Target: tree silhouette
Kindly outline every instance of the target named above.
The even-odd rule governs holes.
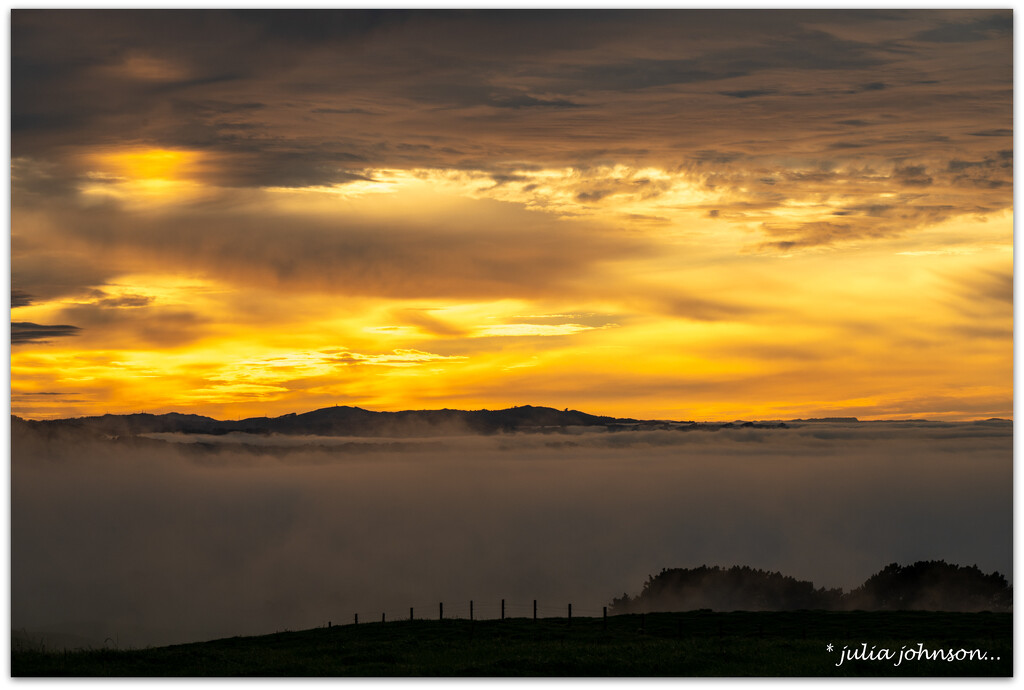
[[[612,601],[611,608],[615,613],[657,611],[675,611],[705,608],[717,610],[788,610],[834,608],[840,599],[841,590],[815,589],[811,582],[798,580],[780,573],[753,569],[746,566],[735,566],[727,569],[703,565],[693,569],[663,569],[658,576],[648,578],[640,594],[635,599],[625,595]]]
[[[881,610],[1008,611],[1012,606],[1012,589],[1000,573],[985,574],[974,565],[963,567],[941,561],[919,561],[907,567],[892,563],[871,577],[862,585],[844,597],[844,609]]]
[[[648,577],[639,595],[632,597],[625,593],[611,601],[610,610],[615,613],[623,613],[709,609],[722,611],[737,610],[796,610],[801,609],[856,610],[1012,611],[1012,589],[1000,573],[985,574],[975,566],[963,567],[939,561],[921,561],[905,567],[894,563],[868,578],[863,585],[846,594],[840,589],[815,588],[811,582],[744,566],[727,568],[702,566],[690,569],[663,569],[659,575]]]

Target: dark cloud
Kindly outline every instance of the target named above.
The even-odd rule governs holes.
[[[716,356],[735,356],[752,359],[762,363],[774,363],[778,364],[788,362],[806,363],[824,360],[828,356],[819,349],[814,347],[804,347],[792,345],[763,343],[746,343],[730,346],[716,346],[712,354]]]
[[[984,270],[968,276],[943,276],[955,301],[953,305],[961,314],[974,320],[990,316],[1011,320],[1014,294],[1013,285],[1013,271]]]
[[[832,183],[840,178],[840,173],[829,170],[802,170],[798,171],[784,171],[783,174],[787,182],[800,184],[823,183]]]
[[[761,43],[755,41],[744,47],[725,50],[715,56],[732,67],[751,72],[777,69],[820,70],[842,70],[871,68],[884,64],[884,60],[874,54],[870,44],[858,41],[845,40],[825,32],[804,29],[798,25]]]
[[[65,168],[53,161],[37,161],[16,158],[11,161],[11,180],[18,193],[17,202],[21,205],[48,204],[52,197],[71,197],[77,195],[79,186],[86,180],[76,171]]]
[[[119,273],[132,271],[125,261],[90,246],[84,246],[73,239],[75,216],[73,210],[61,222],[66,224],[63,229],[72,234],[54,237],[48,222],[40,222],[36,208],[30,213],[20,206],[11,209],[11,282],[20,286],[23,291],[31,294],[34,301],[43,302],[64,296],[80,294],[83,289],[108,283]],[[56,208],[51,199],[51,209]]]
[[[972,132],[969,135],[979,137],[1013,137],[1013,130],[1008,128],[997,128],[995,129],[991,129]]]
[[[68,13],[18,10],[12,20],[13,122],[40,126],[68,144],[85,129],[91,136],[160,139],[163,145],[186,144],[204,129],[215,150],[234,153],[244,142],[231,139],[228,130],[250,125],[265,149],[281,152],[293,146],[302,110],[291,106],[259,107],[302,92],[306,112],[389,115],[411,100],[463,109],[485,104],[529,118],[551,111],[576,110],[575,93],[617,91],[626,94],[657,87],[682,86],[767,71],[883,70],[892,57],[870,42],[846,40],[805,26],[841,15],[810,12],[697,11],[583,12],[312,12],[92,12]],[[170,73],[139,80],[116,71],[139,57],[166,62]],[[927,15],[842,12],[842,21],[855,25],[881,21],[896,22]],[[342,151],[363,157],[384,139],[380,121],[358,127],[367,147]],[[683,40],[654,59],[644,43],[674,36],[702,40],[696,55]],[[720,89],[740,99],[769,93],[769,86]],[[15,145],[31,152],[49,137],[18,136]],[[622,59],[601,61],[598,40],[614,47]],[[717,42],[724,24],[744,47]],[[295,82],[294,73],[308,61],[304,83]],[[614,108],[601,115],[614,122],[623,115]],[[165,124],[172,109],[179,126]],[[437,131],[439,122],[415,118]],[[880,79],[861,83],[871,86],[890,83]],[[242,121],[224,122],[227,115],[245,117]],[[403,45],[404,51],[387,50],[387,45]]]
[[[958,160],[951,160],[947,169],[951,172],[959,172],[974,167],[978,167],[983,165],[983,162],[962,161]]]
[[[490,177],[494,182],[496,187],[502,185],[512,182],[524,182],[531,178],[524,175],[518,174],[491,173]],[[536,187],[536,185],[527,185],[532,189]],[[527,189],[524,185],[524,191],[531,191]]]
[[[942,43],[955,43],[974,42],[1011,34],[1013,29],[1013,16],[1011,10],[1007,10],[986,17],[964,22],[948,22],[934,28],[918,32],[913,38],[919,41]]]
[[[720,164],[733,162],[743,158],[744,154],[739,152],[729,151],[702,150],[694,152],[690,158],[697,164]]]
[[[594,190],[590,191],[577,192],[576,199],[582,202],[594,202],[599,201],[606,197],[613,192],[609,190]]]
[[[331,142],[326,142],[321,148],[310,142],[308,150],[278,151],[259,150],[255,151],[245,151],[251,146],[237,147],[243,150],[233,156],[230,165],[209,175],[210,182],[231,187],[300,187],[341,184],[360,180],[367,181],[371,179],[358,168],[353,166],[366,161],[363,156],[343,151],[331,152]]]
[[[923,225],[940,222],[948,218],[956,212],[956,207],[948,205],[913,203],[913,199],[899,199],[898,203],[884,204],[851,205],[832,213],[833,217],[843,218],[845,222],[815,221],[798,224],[788,224],[772,222],[765,223],[761,226],[765,233],[781,240],[759,244],[760,249],[774,249],[782,251],[811,247],[831,245],[852,241],[876,239],[899,236]]]
[[[257,102],[236,102],[214,101],[199,101],[187,104],[187,108],[207,114],[226,114],[244,112],[263,109],[268,107],[267,103]]]
[[[755,310],[751,307],[723,301],[704,298],[691,295],[669,297],[661,302],[662,312],[674,317],[706,322],[723,321],[731,321],[750,314]]]
[[[84,142],[111,147],[128,139],[142,146],[196,149],[211,161],[195,174],[201,182],[236,188],[340,185],[369,178],[374,167],[443,168],[511,175],[510,165],[577,168],[610,163],[668,168],[715,168],[701,179],[708,189],[739,190],[770,178],[777,181],[721,210],[724,218],[745,212],[743,204],[778,204],[796,197],[796,189],[780,190],[781,182],[830,165],[879,168],[880,160],[901,161],[892,184],[940,195],[948,161],[978,161],[991,154],[984,139],[1012,136],[1010,13],[903,11],[498,11],[153,12],[15,10],[12,15],[12,111],[15,199],[18,205],[74,194],[89,172],[89,165],[71,153]],[[988,196],[971,207],[1007,208],[1012,179],[1004,173],[979,175],[962,170],[956,184]],[[982,54],[966,43],[935,42],[955,27],[964,37],[988,36],[993,43]],[[598,183],[573,190],[579,202],[594,203],[618,189]],[[871,127],[870,137],[849,138],[853,128]],[[847,187],[850,194],[869,193],[864,187]],[[755,116],[737,118],[737,107]],[[931,159],[940,144],[942,161]]]
[[[622,62],[589,66],[579,69],[558,85],[562,90],[573,93],[588,91],[629,91],[655,87],[703,82],[741,76],[746,73],[739,71],[723,72],[704,69],[701,61],[688,59],[676,60],[641,59]]]
[[[104,346],[111,347],[143,346],[172,347],[195,341],[206,335],[209,318],[185,308],[159,305],[154,305],[152,299],[138,296],[127,296],[123,298],[109,298],[90,304],[77,304],[66,306],[58,312],[58,318],[74,321],[82,327],[67,335],[76,335],[80,329],[83,337],[92,339],[101,338]]]
[[[902,184],[906,186],[919,187],[925,187],[930,186],[933,182],[933,178],[927,175],[925,166],[921,165],[898,167],[894,170],[894,177]]]
[[[857,239],[862,234],[851,225],[820,221],[796,225],[765,225],[764,229],[769,235],[786,237],[790,239],[762,243],[762,248],[786,251],[801,248],[832,244],[836,242]]]
[[[279,46],[267,44],[263,36],[230,13],[215,11],[194,12],[186,11],[67,11],[19,10],[12,13],[12,101],[17,103],[12,112],[12,125],[16,133],[15,156],[22,152],[33,155],[54,145],[79,143],[84,130],[93,144],[112,144],[127,138],[164,146],[188,145],[188,138],[170,138],[167,134],[172,115],[179,131],[187,132],[203,125],[215,128],[223,115],[253,115],[262,105],[251,94],[266,95],[258,88],[233,101],[225,98],[258,74],[271,75],[295,65],[295,58]],[[188,104],[183,118],[181,103]]]
[[[969,185],[982,188],[995,189],[1012,186],[1013,180],[1013,173],[1012,152],[1000,151],[995,154],[987,156],[981,160],[972,161],[955,159],[948,162],[947,172],[955,174],[952,178],[952,183],[958,185]]]
[[[11,322],[11,345],[30,343],[46,343],[52,338],[58,338],[78,335],[81,329],[75,326],[67,325],[41,325],[28,322]]]
[[[32,287],[33,300],[44,301],[79,293],[83,288],[107,282],[121,272],[121,264],[116,261],[107,262],[98,260],[95,256],[90,257],[88,251],[78,254],[57,256],[42,254],[12,258],[12,274],[19,282]]]
[[[358,108],[340,108],[322,107],[312,109],[310,112],[321,114],[348,114],[371,115],[376,114],[371,111]]]
[[[550,107],[557,108],[578,108],[584,105],[564,99],[553,99],[549,100],[537,98],[524,94],[499,97],[491,100],[491,105],[501,108],[511,108],[515,109],[524,108],[541,107],[546,108]]]
[[[142,295],[121,295],[116,297],[108,297],[104,296],[95,303],[102,307],[113,308],[136,308],[148,306],[153,302],[153,297]]]
[[[231,16],[237,18],[241,24],[258,28],[261,40],[279,41],[301,47],[314,43],[325,43],[329,44],[356,39],[365,39],[381,29],[402,24],[432,14],[415,11],[381,9],[377,10],[322,10],[247,9],[230,11]]]
[[[869,147],[870,143],[866,141],[839,141],[828,144],[828,150],[840,150],[861,149]]]
[[[16,289],[11,289],[11,308],[21,307],[30,305],[33,301],[33,296],[24,291]]]
[[[748,90],[728,91],[718,92],[722,95],[742,99],[750,98],[774,94],[778,92],[773,89],[746,89]]]
[[[843,211],[837,213],[836,215],[860,215],[875,218],[887,218],[918,223],[923,220],[934,221],[940,220],[947,217],[955,208],[947,205],[926,205],[888,204],[869,204],[867,205],[853,205],[845,207]]]
[[[735,79],[764,71],[782,69],[821,70],[861,69],[881,65],[881,60],[871,55],[866,44],[842,40],[823,32],[790,27],[786,33],[767,40],[754,40],[748,47],[710,50],[698,59],[638,59],[585,66],[552,81],[560,91],[571,93],[590,91],[631,91],[651,88]],[[742,94],[763,95],[759,90],[726,91],[726,95]]]
[[[110,282],[116,273],[127,268],[206,274],[236,284],[254,284],[286,290],[313,290],[337,294],[401,297],[505,297],[547,294],[552,290],[579,290],[599,263],[645,256],[654,250],[641,238],[617,236],[578,222],[554,220],[542,214],[494,201],[463,201],[466,213],[435,215],[426,210],[419,218],[364,219],[357,216],[329,217],[238,210],[229,199],[223,206],[180,207],[154,217],[106,207],[51,209],[53,224],[46,237],[48,244],[74,246],[91,273],[67,272],[68,263],[16,262],[15,279],[35,294],[67,293]],[[481,223],[489,227],[486,234],[478,232]]]

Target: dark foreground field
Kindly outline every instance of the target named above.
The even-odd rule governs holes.
[[[412,621],[378,622],[138,650],[20,651],[12,653],[12,676],[585,676],[1012,676],[1012,613],[858,612],[705,612],[638,614],[601,618]],[[898,665],[902,649],[959,654],[961,661],[905,659]],[[844,649],[873,654],[874,660],[850,660]],[[880,660],[887,648],[894,658]]]

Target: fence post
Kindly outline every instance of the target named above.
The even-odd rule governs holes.
[[[354,622],[357,626],[358,624],[358,616],[357,612],[354,616]]]
[[[537,601],[535,598],[533,601],[533,619],[537,621]]]
[[[381,621],[383,623],[385,623],[385,612],[382,612],[382,616]]]
[[[505,614],[505,599],[501,599],[501,620],[504,620]]]
[[[439,602],[439,620],[443,620],[443,602]]]
[[[606,629],[607,627],[607,606],[603,606],[603,628]]]
[[[572,617],[572,603],[568,604],[568,622],[571,623]]]
[[[473,600],[470,600],[470,605],[469,609],[470,613],[470,620],[472,621],[474,617],[474,613]]]
[[[332,626],[331,621],[328,621],[328,628],[331,628]],[[806,635],[805,636],[806,638]]]
[[[410,607],[410,621],[414,620],[413,619],[413,607]]]

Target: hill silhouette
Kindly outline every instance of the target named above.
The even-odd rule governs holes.
[[[721,611],[746,610],[798,610],[802,609],[883,611],[912,610],[963,612],[991,611],[1004,612],[1012,610],[1012,588],[1000,573],[985,574],[975,566],[963,567],[941,561],[919,561],[907,567],[893,563],[867,579],[864,584],[848,593],[838,589],[815,588],[811,582],[798,580],[781,574],[739,566],[728,568],[702,566],[690,569],[663,569],[658,576],[649,576],[640,593],[634,597],[624,594],[610,603],[613,613],[625,613],[709,609]]]
[[[893,563],[871,577],[844,597],[844,606],[848,609],[877,610],[1008,611],[1012,609],[1012,589],[1000,573],[985,574],[975,565],[964,567],[939,561],[927,561],[904,566]]]
[[[780,573],[754,569],[744,566],[735,566],[728,568],[702,566],[691,569],[663,569],[659,575],[647,579],[640,594],[633,598],[626,594],[612,601],[611,609],[615,614],[623,613],[709,609],[723,611],[742,610],[757,611],[764,610],[837,609],[842,595],[842,589],[815,589],[811,582],[798,580]]]
[[[578,411],[526,405],[506,409],[466,411],[450,409],[380,412],[347,406],[330,407],[299,414],[292,413],[277,417],[256,417],[233,421],[223,421],[199,415],[174,413],[160,414],[139,413],[34,421],[12,417],[12,424],[26,425],[44,433],[48,430],[79,430],[117,437],[162,432],[224,434],[236,432],[266,434],[342,436],[439,436],[460,433],[490,434],[504,432],[555,430],[576,426],[632,427],[640,423],[634,419],[592,415]]]

